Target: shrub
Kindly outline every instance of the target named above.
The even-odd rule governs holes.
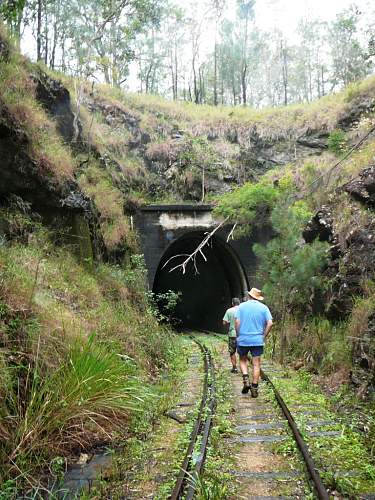
[[[280,204],[275,207],[271,216],[272,225],[277,235],[266,245],[254,245],[254,251],[259,260],[259,266],[257,276],[258,282],[263,283],[262,288],[266,295],[266,299],[273,307],[274,312],[280,320],[280,355],[282,363],[286,352],[287,334],[286,320],[292,310],[297,316],[306,315],[307,310],[312,307],[312,300],[319,291],[326,286],[326,281],[321,272],[325,265],[327,258],[327,244],[317,241],[310,245],[301,243],[301,229],[311,215],[304,202],[298,202],[290,207]]]
[[[280,196],[280,192],[278,188],[271,185],[264,181],[257,183],[247,183],[243,186],[236,189],[233,192],[222,195],[218,200],[218,204],[214,211],[214,215],[229,219],[230,221],[241,223],[243,226],[242,232],[251,230],[251,225],[254,223],[262,224],[270,213]]]
[[[329,134],[328,141],[328,149],[332,152],[338,156],[345,152],[347,142],[345,134],[345,132],[340,129],[336,129]]]

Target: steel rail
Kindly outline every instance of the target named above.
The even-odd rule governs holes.
[[[310,481],[315,490],[317,496],[319,500],[329,500],[330,496],[322,481],[321,477],[310,454],[306,443],[303,438],[291,413],[280,394],[264,370],[261,370],[261,377],[269,384],[273,391],[278,404],[281,408],[282,412],[285,417],[292,432],[295,440],[300,451],[309,475]],[[213,335],[223,341],[227,341],[225,336],[216,332],[211,332],[207,330],[199,330],[205,333]]]
[[[213,361],[210,352],[207,347],[193,336],[189,335],[194,342],[198,345],[203,355],[204,365],[204,377],[201,401],[199,406],[198,415],[191,433],[188,447],[181,466],[180,471],[173,490],[169,498],[171,500],[180,500],[186,491],[186,500],[190,500],[194,497],[197,486],[197,480],[204,464],[209,437],[212,424],[212,420],[216,405],[215,396],[215,373]],[[201,441],[199,454],[194,464],[192,462],[193,454],[199,436],[201,436]]]
[[[296,442],[301,453],[314,488],[319,499],[320,500],[329,500],[330,496],[322,481],[321,477],[309,452],[307,445],[302,436],[297,426],[295,421],[283,399],[278,391],[266,373],[261,369],[261,376],[271,387],[275,395],[277,401],[284,415],[287,420]]]

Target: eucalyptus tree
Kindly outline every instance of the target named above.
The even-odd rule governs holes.
[[[328,32],[328,24],[318,19],[314,19],[302,18],[298,25],[297,31],[300,36],[300,50],[298,53],[298,57],[301,73],[303,73],[303,80],[304,100],[310,101],[325,94],[325,86],[328,68],[327,40]]]
[[[369,73],[371,67],[370,63],[366,58],[366,50],[362,45],[359,35],[359,23],[361,14],[356,7],[352,7],[338,14],[330,26],[329,37],[330,50],[332,61],[331,81],[333,89],[337,86],[347,85],[352,82],[364,77]]]
[[[240,51],[240,58],[241,60],[240,65],[241,81],[242,103],[245,107],[247,103],[247,91],[249,75],[249,69],[248,52],[250,28],[250,24],[254,17],[254,12],[255,0],[237,0],[237,8],[238,40]]]
[[[18,40],[21,36],[21,26],[23,18],[24,11],[26,4],[26,0],[4,0],[0,2],[0,18],[2,17],[8,25],[11,32]]]
[[[134,38],[147,26],[158,24],[160,13],[160,1],[156,0],[73,0],[70,4],[71,12],[75,22],[70,31],[71,49],[72,55],[78,60],[77,70],[80,70],[81,62],[86,60],[85,66],[90,65],[94,68],[93,74],[98,71],[103,74],[106,83],[115,86],[121,85],[125,80],[128,74],[129,63],[135,56],[133,46]]]
[[[234,105],[241,103],[241,57],[238,43],[238,39],[235,34],[235,23],[226,19],[222,21],[220,33],[221,37],[221,42],[218,48],[220,54],[218,71],[221,82],[221,103],[231,102]]]
[[[211,0],[212,4],[212,8],[214,16],[215,31],[214,52],[214,63],[213,86],[213,103],[216,107],[218,104],[218,68],[219,46],[218,42],[219,30],[219,26],[223,13],[223,11],[226,5],[226,0]]]

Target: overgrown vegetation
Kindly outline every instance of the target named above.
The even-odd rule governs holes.
[[[144,266],[137,258],[125,267],[102,264],[92,268],[79,263],[68,251],[53,245],[53,235],[26,215],[15,212],[3,211],[0,218],[10,224],[18,224],[13,229],[13,242],[0,246],[0,372],[1,414],[0,483],[12,480],[18,489],[36,487],[41,473],[55,474],[51,462],[56,455],[65,457],[73,450],[93,449],[97,444],[114,443],[126,437],[135,414],[140,412],[145,417],[153,407],[157,411],[159,396],[153,395],[150,386],[166,368],[174,353],[174,345],[168,328],[159,326],[146,297]]]
[[[352,421],[345,418],[339,419],[331,404],[321,392],[317,385],[313,384],[309,373],[303,370],[296,373],[285,369],[285,376],[281,379],[274,378],[273,382],[281,392],[286,403],[290,407],[306,404],[319,408],[320,414],[316,420],[332,421],[332,424],[326,424],[317,428],[309,423],[313,418],[303,414],[295,416],[299,428],[308,444],[311,453],[322,476],[325,486],[346,497],[357,498],[359,494],[372,493],[375,480],[375,465],[374,458],[367,445],[367,438],[351,427]],[[291,439],[274,447],[278,452],[291,458],[298,453],[295,442]],[[317,431],[336,431],[337,435],[310,436],[310,432]]]
[[[56,124],[47,114],[41,105],[36,101],[35,94],[36,83],[31,76],[31,68],[28,62],[18,53],[14,50],[0,25],[0,41],[9,48],[7,53],[4,49],[0,52],[0,122],[11,129],[16,128],[23,138],[27,154],[36,162],[38,175],[46,177],[50,182],[60,184],[72,178],[75,166],[69,147],[65,146],[56,129]]]

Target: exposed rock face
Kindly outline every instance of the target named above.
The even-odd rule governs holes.
[[[331,260],[325,272],[326,276],[332,280],[331,288],[326,297],[326,308],[325,312],[328,317],[335,320],[341,320],[347,317],[352,311],[354,297],[363,295],[365,282],[375,280],[375,215],[368,214],[368,223],[359,226],[355,222],[358,209],[353,205],[352,209],[353,215],[352,229],[346,234],[345,238],[339,238],[335,231],[335,223],[329,206],[323,206],[309,222],[303,233],[305,241],[309,243],[317,239],[331,243]],[[353,351],[353,361],[355,369],[352,375],[353,384],[357,386],[363,397],[368,397],[372,389],[374,393],[375,383],[375,310],[368,319],[367,329],[364,321],[365,332],[361,338],[352,339]],[[362,171],[359,178],[345,185],[342,189],[351,195],[355,201],[360,201],[367,207],[374,208],[375,178],[375,166],[371,166]]]
[[[359,201],[368,206],[375,209],[375,165],[372,165],[361,172],[358,178],[351,181],[344,186],[344,190],[350,194],[355,200]]]
[[[5,106],[0,103],[0,199],[6,200],[12,193],[32,204],[34,208],[48,208],[60,209],[64,206],[71,210],[82,211],[88,206],[78,186],[73,179],[62,184],[58,183],[52,175],[48,175],[33,158],[30,153],[30,142],[28,136],[21,127],[16,124]],[[66,92],[61,89],[61,94],[66,97]],[[49,95],[47,88],[43,95]],[[50,89],[52,80],[48,79]],[[60,87],[57,82],[56,88]],[[65,117],[69,114],[67,110]]]
[[[331,212],[328,206],[324,205],[312,218],[308,223],[306,227],[303,232],[303,236],[306,242],[307,243],[311,243],[316,239],[327,242],[332,243],[337,243],[337,239],[333,231],[333,221]]]
[[[325,132],[317,131],[319,132],[311,132],[303,135],[297,138],[297,144],[310,148],[314,149],[323,150],[328,148],[327,141],[329,133]]]
[[[363,294],[363,286],[366,279],[375,279],[375,224],[372,223],[363,227],[359,227],[350,231],[345,240],[345,246],[341,250],[341,258],[336,260],[336,265],[332,266],[332,270],[335,270],[332,294],[329,304],[328,312],[330,316],[340,319],[348,315],[352,310],[354,296]]]
[[[4,198],[13,193],[32,203],[41,203],[48,206],[58,206],[61,194],[52,183],[38,172],[38,166],[27,154],[28,139],[21,129],[14,130],[4,123],[0,123],[0,196]],[[4,116],[6,109],[0,109],[0,116]]]
[[[140,113],[117,101],[107,101],[95,92],[85,95],[85,105],[90,112],[100,113],[108,126],[112,128],[118,137],[119,131],[123,130],[124,141],[123,146],[132,154],[143,161],[146,175],[142,183],[148,194],[154,197],[163,197],[167,193],[184,200],[199,201],[202,197],[202,178],[200,158],[194,150],[194,141],[206,141],[207,145],[201,155],[211,156],[205,168],[205,194],[216,194],[225,193],[236,185],[256,180],[269,169],[284,165],[312,155],[320,155],[327,147],[326,140],[329,134],[325,131],[307,130],[303,136],[297,137],[292,134],[288,135],[285,130],[271,138],[265,136],[256,123],[246,128],[238,123],[220,123],[216,126],[192,124],[188,131],[177,126],[173,118],[167,119],[162,113],[154,111],[152,133],[144,129],[144,122]],[[125,188],[135,188],[129,182]]]
[[[353,304],[353,296],[361,294],[364,279],[375,279],[375,222],[351,230],[347,235],[344,242],[340,244],[338,236],[335,232],[334,223],[329,206],[323,206],[309,222],[303,232],[303,236],[306,242],[310,243],[317,239],[331,243],[330,252],[331,260],[326,271],[327,277],[333,280],[331,293],[329,294],[326,311],[328,316],[334,319],[342,319],[350,314]]]
[[[375,99],[370,95],[359,95],[352,99],[349,105],[343,110],[342,117],[338,120],[337,127],[344,130],[348,130],[352,127],[354,123],[358,122],[361,117],[367,113],[372,113],[375,109]]]
[[[62,85],[62,83],[50,77],[40,70],[33,76],[36,83],[36,98],[48,111],[55,119],[60,133],[66,142],[71,142],[75,134],[74,127],[74,115],[72,111],[69,91]]]

